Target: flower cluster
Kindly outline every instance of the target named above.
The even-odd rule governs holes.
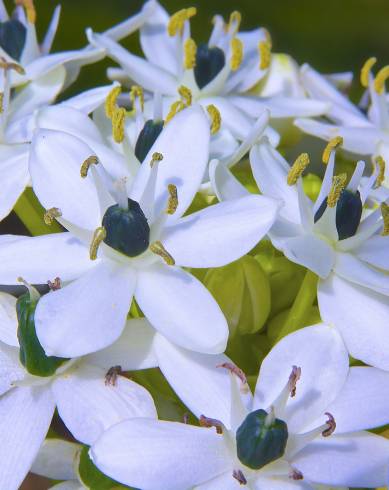
[[[86,30],[87,45],[78,51],[49,53],[61,15],[57,7],[42,44],[38,44],[35,23],[37,14],[32,0],[18,0],[11,15],[0,0],[0,173],[1,179],[0,220],[13,210],[29,231],[29,235],[0,235],[0,489],[17,490],[30,471],[53,480],[52,489],[225,490],[322,490],[383,487],[389,479],[389,441],[384,434],[389,421],[389,175],[385,162],[389,157],[389,104],[385,88],[388,66],[373,74],[374,57],[364,63],[360,79],[365,92],[358,107],[345,94],[351,83],[350,74],[322,75],[307,65],[300,67],[289,55],[273,53],[271,36],[265,28],[241,32],[241,13],[232,11],[228,22],[216,14],[208,42],[199,44],[190,34],[197,9],[190,6],[170,15],[156,0],[147,0],[140,12],[103,33]],[[118,65],[108,70],[109,85],[91,88],[71,98],[58,97],[77,77],[82,67],[108,57]],[[144,58],[127,51],[119,41],[138,31]],[[289,162],[297,147],[311,146],[314,135],[316,146]],[[323,138],[322,155],[315,154]]]

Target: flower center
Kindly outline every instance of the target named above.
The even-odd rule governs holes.
[[[240,461],[246,466],[252,469],[257,470],[282,457],[285,451],[288,438],[288,431],[287,424],[282,420],[275,417],[274,413],[271,409],[269,413],[262,409],[249,413],[236,432],[237,454]]]
[[[110,206],[106,211],[102,221],[102,225],[106,232],[104,243],[130,257],[135,257],[143,253],[149,247],[150,229],[147,219],[138,203],[132,199],[128,199],[128,204],[127,208],[122,207],[118,204]]]
[[[225,55],[223,50],[217,47],[210,47],[206,44],[200,44],[197,49],[196,56],[196,63],[194,69],[194,74],[197,85],[201,89],[214,79],[218,75],[225,65]]]
[[[11,19],[0,24],[0,47],[10,56],[15,60],[19,61],[21,57],[25,44],[26,38],[26,29],[24,25],[19,21],[15,19]]]

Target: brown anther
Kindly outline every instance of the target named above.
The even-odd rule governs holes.
[[[91,165],[95,165],[99,163],[99,161],[96,155],[90,155],[82,164],[80,170],[80,174],[82,178],[86,178],[88,174],[89,169]]]
[[[207,416],[201,415],[199,419],[199,423],[201,427],[210,428],[214,427],[216,430],[217,434],[223,434],[223,426],[222,422],[216,419],[205,417]]]
[[[336,422],[334,418],[331,413],[327,412],[324,414],[327,415],[328,419],[326,422],[327,426],[327,430],[326,428],[322,433],[323,438],[324,437],[328,437],[331,435],[332,435],[336,428]]]
[[[167,207],[166,212],[167,214],[172,215],[176,212],[179,203],[178,198],[177,187],[173,184],[168,184],[168,189],[169,195]]]
[[[290,396],[293,397],[296,395],[296,389],[297,383],[301,377],[301,368],[296,366],[292,366],[292,371],[289,377],[288,385],[289,385]]]
[[[303,480],[304,477],[302,473],[298,470],[294,468],[292,468],[290,473],[289,474],[289,478],[293,480]]]
[[[57,277],[52,281],[47,281],[47,284],[50,290],[55,291],[61,289],[62,285],[61,280],[59,277]]]
[[[242,383],[242,385],[247,385],[247,378],[245,374],[242,369],[231,363],[227,362],[224,363],[216,366],[216,367],[220,368],[224,368],[230,371],[230,372],[238,377]]]
[[[2,57],[0,57],[0,69],[9,70],[13,70],[17,72],[17,73],[21,75],[25,75],[25,71],[23,67],[17,63],[9,62],[4,58]]]
[[[162,243],[158,240],[150,244],[149,248],[151,252],[159,256],[164,260],[166,264],[171,266],[175,265],[175,260],[169,253],[165,248]]]
[[[44,213],[43,220],[44,218],[44,223],[49,226],[52,225],[55,219],[61,217],[62,215],[61,209],[54,207],[49,209]]]
[[[122,372],[122,370],[121,366],[117,365],[110,368],[107,372],[105,378],[105,385],[108,386],[116,386],[118,377]]]
[[[237,480],[240,485],[246,485],[247,483],[247,481],[242,471],[240,470],[233,470],[233,472],[232,476]]]

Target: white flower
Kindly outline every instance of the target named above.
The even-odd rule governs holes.
[[[239,381],[216,365],[211,366],[211,358],[201,369],[201,359],[187,359],[186,375],[191,368],[191,376],[185,378],[177,368],[177,377],[180,381],[178,394],[184,393],[187,405],[200,420],[200,425],[217,428],[213,429],[148,419],[140,419],[122,422],[107,430],[91,448],[91,457],[99,469],[120,482],[148,490],[218,489],[249,488],[258,490],[313,489],[315,485],[376,487],[385,484],[389,458],[389,443],[386,439],[363,431],[387,422],[389,374],[370,367],[348,368],[348,355],[341,338],[335,330],[323,324],[300,330],[284,338],[269,354],[262,363],[254,397],[250,393],[242,394],[247,388],[243,375],[233,367],[226,366],[241,377]],[[249,452],[256,449],[248,445],[252,417],[258,414],[259,409],[266,418],[267,426],[262,425],[263,431],[272,430],[276,418],[287,424],[287,435],[282,429],[273,439],[272,449],[267,444],[252,459]],[[273,448],[278,455],[261,467],[261,463]],[[238,433],[245,427],[247,437],[242,440]],[[174,352],[172,363],[178,359]],[[370,400],[374,392],[374,405]],[[216,395],[207,397],[208,392]]]
[[[93,151],[87,144],[71,135],[56,131],[41,130],[34,140],[30,165],[34,189],[45,208],[54,208],[54,216],[71,232],[37,237],[3,237],[0,255],[5,266],[0,271],[0,282],[13,285],[20,274],[31,283],[45,283],[47,278],[59,276],[63,281],[77,280],[42,298],[36,313],[38,338],[48,354],[72,357],[98,350],[110,344],[121,335],[133,296],[152,325],[171,340],[191,349],[212,353],[224,351],[228,334],[227,325],[219,307],[204,286],[181,267],[207,267],[220,266],[235,260],[249,251],[263,236],[274,222],[278,207],[274,200],[254,195],[226,203],[218,204],[182,218],[200,185],[208,159],[209,125],[202,109],[197,106],[181,112],[166,126],[153,146],[127,192],[123,178],[110,182],[101,165],[94,165],[86,178],[80,178],[80,164],[84,161],[88,164],[100,157],[100,150]],[[119,214],[128,212],[135,224],[131,231],[125,226],[124,231],[114,223],[116,209]],[[101,153],[103,162],[107,154],[107,150]],[[102,226],[106,226],[106,243]],[[131,199],[128,205],[127,194]]]
[[[24,367],[19,359],[20,352],[19,340],[25,353],[32,344],[26,345],[17,334],[17,322],[15,312],[16,299],[4,293],[1,297],[1,311],[7,310],[8,314],[1,316],[0,343],[0,416],[1,458],[8,463],[0,468],[0,487],[12,490],[18,488],[32,464],[49,428],[55,408],[74,437],[86,444],[91,445],[104,429],[120,421],[133,417],[156,417],[156,411],[152,398],[144,388],[116,372],[108,354],[102,354],[107,364],[103,363],[101,358],[97,365],[87,358],[66,360],[51,374],[33,375],[28,372],[30,364]],[[41,361],[34,349],[34,367]],[[37,295],[36,290],[29,294]],[[29,322],[28,329],[32,326]]]
[[[375,58],[370,58],[365,64],[361,72],[361,82],[366,88],[364,99],[365,105],[370,99],[370,106],[366,114],[351,102],[321,75],[308,65],[303,66],[301,70],[302,83],[311,96],[317,99],[331,101],[332,105],[326,116],[331,119],[332,124],[308,119],[298,119],[294,122],[298,128],[307,133],[328,141],[337,136],[341,136],[343,140],[343,148],[353,154],[372,158],[373,163],[381,156],[385,161],[389,161],[389,111],[385,86],[385,82],[388,75],[388,67],[382,68],[374,79],[371,69],[375,62]],[[383,168],[382,182],[388,187],[388,168]]]
[[[281,155],[265,141],[253,147],[250,156],[253,173],[259,188],[265,196],[271,196],[284,202],[276,222],[268,234],[273,244],[284,253],[288,259],[309,269],[319,276],[318,291],[319,308],[323,320],[339,329],[351,355],[367,363],[383,369],[389,369],[387,353],[389,338],[386,319],[389,312],[389,265],[387,249],[389,243],[388,230],[387,205],[383,203],[381,209],[363,210],[363,206],[377,180],[377,172],[360,185],[365,163],[358,162],[354,174],[346,187],[346,174],[333,177],[335,160],[335,139],[324,152],[329,158],[320,193],[314,204],[303,192],[301,175],[309,161],[308,155],[301,155],[291,168]],[[220,199],[234,198],[247,192],[224,167],[214,164],[212,180]]]
[[[192,100],[206,106],[213,104],[221,114],[222,129],[235,139],[242,142],[250,132],[253,122],[268,108],[275,123],[287,119],[314,116],[325,113],[329,105],[325,102],[312,100],[302,96],[286,96],[284,89],[275,94],[280,77],[273,73],[273,78],[276,85],[274,89],[270,89],[266,80],[271,60],[271,39],[266,29],[260,28],[246,32],[239,32],[241,13],[234,11],[227,25],[219,15],[214,17],[214,27],[208,42],[197,46],[190,33],[190,20],[196,13],[195,7],[183,9],[170,16],[163,7],[156,3],[156,8],[140,29],[140,41],[146,59],[134,55],[106,36],[88,32],[88,36],[92,45],[106,49],[108,55],[120,65],[120,69],[114,68],[108,71],[110,78],[125,83],[132,79],[150,93],[159,93],[166,97],[167,110],[170,105],[182,92],[182,86],[190,92]],[[250,94],[250,90],[255,89],[259,82],[266,82],[266,92],[271,92],[271,97],[261,97]],[[278,140],[272,129],[268,128],[268,132],[276,145]]]

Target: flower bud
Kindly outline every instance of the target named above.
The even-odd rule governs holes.
[[[34,318],[36,308],[38,301],[30,296],[29,292],[19,297],[16,304],[16,308],[18,321],[18,327],[17,334],[20,347],[20,361],[29,373],[36,376],[45,377],[53,375],[59,366],[69,359],[46,355],[38,339],[36,334]]]
[[[319,176],[316,175],[311,173],[308,173],[307,175],[303,177],[303,189],[305,194],[314,202],[317,198],[319,194],[321,188],[322,182]]]
[[[252,469],[257,470],[274,461],[283,456],[286,447],[288,436],[288,431],[287,424],[283,421],[274,417],[273,413],[268,413],[264,410],[260,409],[249,414],[238,429],[236,433],[237,453],[239,460],[246,466]]]
[[[246,256],[226,266],[209,270],[204,279],[204,283],[213,295],[226,317],[230,330],[232,336],[237,333],[244,334],[252,334],[260,330],[264,325],[270,311],[270,288],[268,279],[259,263],[253,257]]]
[[[288,316],[290,310],[288,309],[279,313],[275,316],[268,322],[267,331],[267,335],[272,345],[274,345],[279,337],[282,328]],[[312,306],[310,310],[305,319],[304,324],[301,325],[301,328],[315,324],[321,322],[321,319],[318,307]]]

